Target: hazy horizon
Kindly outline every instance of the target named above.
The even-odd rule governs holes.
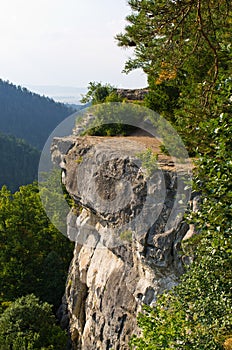
[[[60,102],[68,104],[80,104],[80,98],[81,100],[83,94],[87,93],[87,88],[82,87],[78,87],[53,85],[26,85],[25,87],[32,92],[39,94],[39,95],[49,97],[53,99],[57,102]]]

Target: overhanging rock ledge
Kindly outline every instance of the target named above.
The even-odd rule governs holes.
[[[76,241],[73,257],[67,281],[64,308],[68,316],[73,349],[90,350],[124,350],[129,349],[128,343],[132,334],[139,333],[136,317],[143,303],[154,305],[158,294],[176,285],[183,270],[183,258],[179,253],[181,241],[194,233],[184,221],[180,214],[181,209],[176,207],[178,192],[181,186],[182,195],[189,196],[185,189],[186,174],[184,170],[177,170],[170,160],[162,156],[158,157],[158,168],[154,172],[149,182],[145,171],[138,162],[138,153],[145,150],[147,145],[142,139],[115,137],[111,138],[70,136],[66,138],[55,138],[52,147],[53,161],[61,167],[63,172],[62,178],[68,192],[83,208],[78,217],[72,209],[67,217],[67,230],[69,238]]]

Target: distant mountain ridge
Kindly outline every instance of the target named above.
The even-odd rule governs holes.
[[[76,105],[80,105],[80,101],[83,95],[87,93],[87,88],[73,87],[66,86],[46,85],[27,85],[26,87],[31,91],[43,96],[47,96],[53,99],[57,102],[59,102],[72,105],[72,104]]]
[[[42,149],[48,137],[57,125],[74,112],[75,110],[63,104],[56,102],[50,98],[33,93],[27,89],[20,86],[17,86],[7,81],[0,80],[0,132],[24,139],[30,144],[38,149]]]

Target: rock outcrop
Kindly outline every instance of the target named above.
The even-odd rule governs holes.
[[[73,349],[90,350],[129,350],[128,342],[132,334],[139,334],[136,317],[143,303],[153,305],[158,295],[176,285],[180,276],[183,272],[183,262],[179,252],[181,240],[189,235],[189,227],[182,219],[182,202],[183,196],[188,199],[189,195],[185,181],[188,175],[184,169],[176,169],[171,160],[160,156],[157,161],[157,165],[149,176],[139,160],[138,154],[146,150],[146,144],[132,138],[115,137],[111,138],[71,136],[71,137],[54,139],[52,150],[53,161],[61,166],[63,170],[62,178],[67,190],[77,203],[81,204],[82,210],[79,216],[71,209],[67,219],[67,234],[75,243],[74,257],[69,270],[65,298]]]
[[[145,88],[141,89],[117,89],[117,92],[120,97],[125,98],[129,100],[133,101],[135,100],[140,101],[144,100],[145,96],[148,94],[149,90],[148,88]]]

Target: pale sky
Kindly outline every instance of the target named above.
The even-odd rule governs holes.
[[[126,24],[125,17],[131,12],[126,0],[0,0],[0,78],[21,85],[51,85],[81,87],[86,87],[90,81],[100,81],[104,83],[110,83],[117,87],[128,87],[133,88],[145,87],[147,82],[146,77],[142,71],[138,70],[126,75],[121,72],[128,57],[132,55],[132,51],[118,47],[114,36],[123,30]]]

